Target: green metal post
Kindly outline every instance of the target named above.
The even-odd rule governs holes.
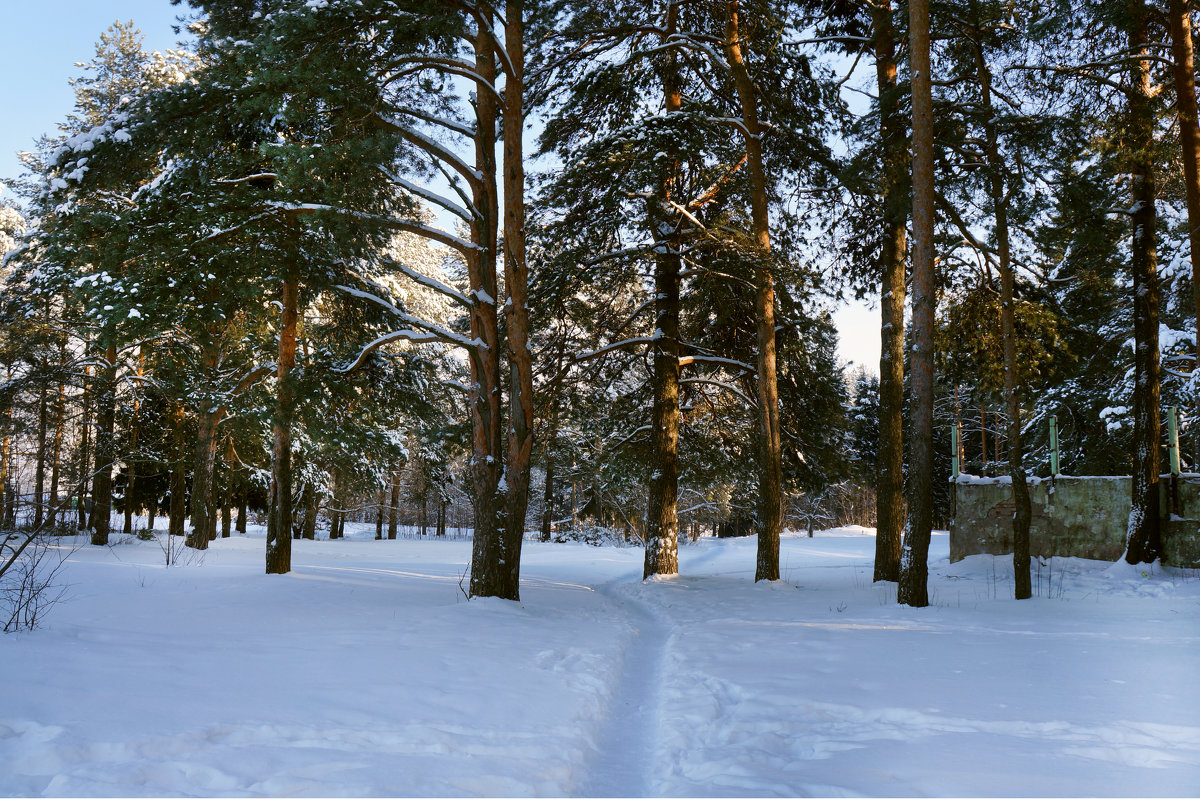
[[[1050,464],[1052,477],[1058,474],[1059,470],[1059,450],[1057,426],[1057,420],[1056,416],[1050,416],[1049,420],[1050,442]]]
[[[1168,445],[1170,469],[1172,475],[1177,476],[1180,472],[1180,465],[1178,431],[1178,407],[1168,407]]]
[[[960,473],[960,466],[959,453],[960,449],[959,442],[959,431],[957,425],[953,425],[951,430],[952,432],[952,479],[957,480]]]

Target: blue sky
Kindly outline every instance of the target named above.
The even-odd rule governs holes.
[[[0,177],[17,177],[21,168],[15,153],[31,148],[38,135],[56,131],[56,127],[74,108],[74,95],[67,81],[82,72],[74,63],[90,61],[100,34],[116,20],[133,20],[145,36],[146,50],[163,50],[174,47],[177,37],[172,29],[177,17],[187,11],[187,6],[172,6],[169,0],[0,0]]]
[[[74,96],[67,80],[82,73],[75,63],[91,60],[99,35],[115,21],[133,20],[145,36],[144,47],[148,50],[163,50],[174,47],[178,37],[173,30],[177,17],[188,12],[187,6],[173,6],[169,0],[0,0],[0,177],[18,177],[21,167],[16,152],[29,149],[39,135],[56,131],[56,127],[74,108]],[[859,303],[845,303],[835,311],[835,322],[840,329],[842,357],[877,371],[879,354],[878,310]]]

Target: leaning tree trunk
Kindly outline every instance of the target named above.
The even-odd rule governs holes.
[[[755,580],[778,580],[780,576],[779,563],[780,535],[782,527],[782,465],[779,400],[777,378],[775,322],[775,297],[773,277],[768,265],[771,250],[767,188],[763,161],[757,92],[743,58],[739,28],[739,0],[728,0],[726,10],[726,53],[740,102],[747,157],[753,231],[761,262],[755,269],[755,313],[757,333],[757,389],[759,408],[759,494],[760,512]]]
[[[477,248],[468,261],[469,278],[473,299],[470,320],[472,338],[484,344],[471,352],[473,390],[471,396],[473,439],[472,474],[475,499],[470,595],[519,600],[519,585],[512,581],[518,574],[513,565],[506,564],[505,508],[499,487],[502,470],[502,396],[500,358],[501,352],[496,301],[498,295],[496,270],[498,210],[495,149],[498,108],[492,93],[496,82],[495,39],[488,26],[480,24],[475,43],[475,71],[477,78],[475,154],[478,179],[473,186],[473,201],[478,213],[472,224],[472,239]]]
[[[1144,0],[1129,0],[1129,52],[1134,55],[1130,62],[1132,88],[1128,96],[1127,151],[1130,155],[1133,178],[1132,254],[1134,327],[1134,467],[1132,504],[1127,531],[1126,561],[1132,564],[1153,562],[1161,556],[1161,538],[1159,508],[1160,434],[1160,379],[1158,334],[1159,296],[1156,247],[1156,187],[1154,171],[1154,115],[1147,41],[1148,11]]]
[[[912,253],[913,321],[911,456],[910,462],[908,520],[902,551],[898,602],[916,607],[927,606],[928,551],[933,523],[933,435],[935,296],[933,250],[934,208],[933,121],[929,31],[929,0],[909,0],[913,129],[912,135],[913,246]]]
[[[1001,286],[1001,320],[1004,361],[1005,389],[1008,417],[1008,458],[1014,504],[1013,535],[1014,590],[1016,599],[1027,599],[1032,596],[1030,542],[1031,504],[1023,461],[1020,390],[1016,350],[1014,272],[1011,261],[1007,198],[1004,178],[1006,170],[1000,156],[997,126],[991,98],[991,76],[985,60],[981,43],[977,39],[974,44],[978,77],[985,120],[986,151],[990,196],[995,222]]]
[[[878,581],[899,581],[904,512],[903,440],[905,262],[907,211],[907,184],[906,163],[908,156],[907,128],[903,118],[897,83],[896,49],[890,0],[873,4],[877,87],[879,99],[883,168],[881,276],[881,345],[879,391],[879,469],[877,491],[877,530],[873,580]]]
[[[528,344],[530,329],[528,302],[528,267],[526,259],[525,210],[525,176],[523,158],[524,115],[523,108],[524,69],[523,0],[505,0],[505,46],[507,66],[503,120],[504,269],[507,300],[505,304],[506,330],[510,377],[507,454],[505,476],[507,488],[503,544],[505,580],[515,597],[519,587],[520,559],[528,507],[534,421],[532,359]]]
[[[651,387],[653,395],[651,446],[652,450],[643,577],[678,574],[678,444],[681,415],[679,404],[680,382],[679,335],[681,268],[681,218],[669,205],[680,174],[677,162],[663,176],[656,196],[651,198],[648,218],[650,233],[655,241],[656,338],[651,345],[652,359]],[[681,112],[682,104],[682,87],[675,51],[664,54],[660,76],[664,93],[664,105],[668,114]],[[666,30],[667,37],[675,34],[677,6],[670,4]]]
[[[96,545],[107,545],[110,531],[112,500],[112,469],[115,458],[115,434],[116,374],[116,345],[109,345],[104,354],[105,363],[98,381],[99,388],[95,453],[95,475],[94,482],[91,544]]]
[[[293,267],[283,279],[281,289],[282,310],[280,326],[277,371],[277,393],[275,415],[273,423],[272,469],[265,565],[267,574],[283,574],[291,571],[292,505],[292,484],[293,480],[291,443],[295,401],[294,376],[298,322],[298,278]]]

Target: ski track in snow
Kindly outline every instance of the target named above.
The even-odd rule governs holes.
[[[601,585],[598,589],[619,608],[633,629],[620,674],[616,681],[603,722],[596,736],[596,753],[591,759],[585,780],[577,788],[579,797],[654,797],[653,780],[662,709],[660,691],[662,685],[665,656],[669,642],[669,630],[662,620],[637,601],[622,595],[621,587],[636,579],[632,577],[619,582]]]

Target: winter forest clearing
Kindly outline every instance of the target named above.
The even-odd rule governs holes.
[[[0,684],[6,688],[0,718],[0,794],[19,795],[846,796],[1194,796],[1200,784],[1200,628],[1200,574],[1064,558],[1042,567],[1031,601],[1012,600],[1010,559],[983,555],[950,565],[945,534],[932,538],[929,608],[898,607],[888,590],[872,583],[873,531],[850,528],[782,538],[783,582],[753,583],[755,540],[705,540],[680,548],[680,576],[641,583],[641,549],[527,542],[520,603],[463,597],[460,582],[471,555],[468,541],[375,541],[369,526],[351,526],[344,540],[299,542],[289,576],[262,576],[263,530],[220,540],[198,562],[166,568],[159,544],[127,538],[105,549],[78,542],[64,572],[71,592],[43,631],[0,638]]]
[[[21,174],[0,179],[0,595],[0,790],[16,794],[836,795],[1188,795],[1200,790],[1197,608],[1200,601],[1200,126],[1195,88],[1195,0],[177,0],[179,48],[148,52],[134,22],[114,22],[70,81],[75,107],[19,156]],[[879,372],[840,361],[831,310],[851,298],[878,301]]]

